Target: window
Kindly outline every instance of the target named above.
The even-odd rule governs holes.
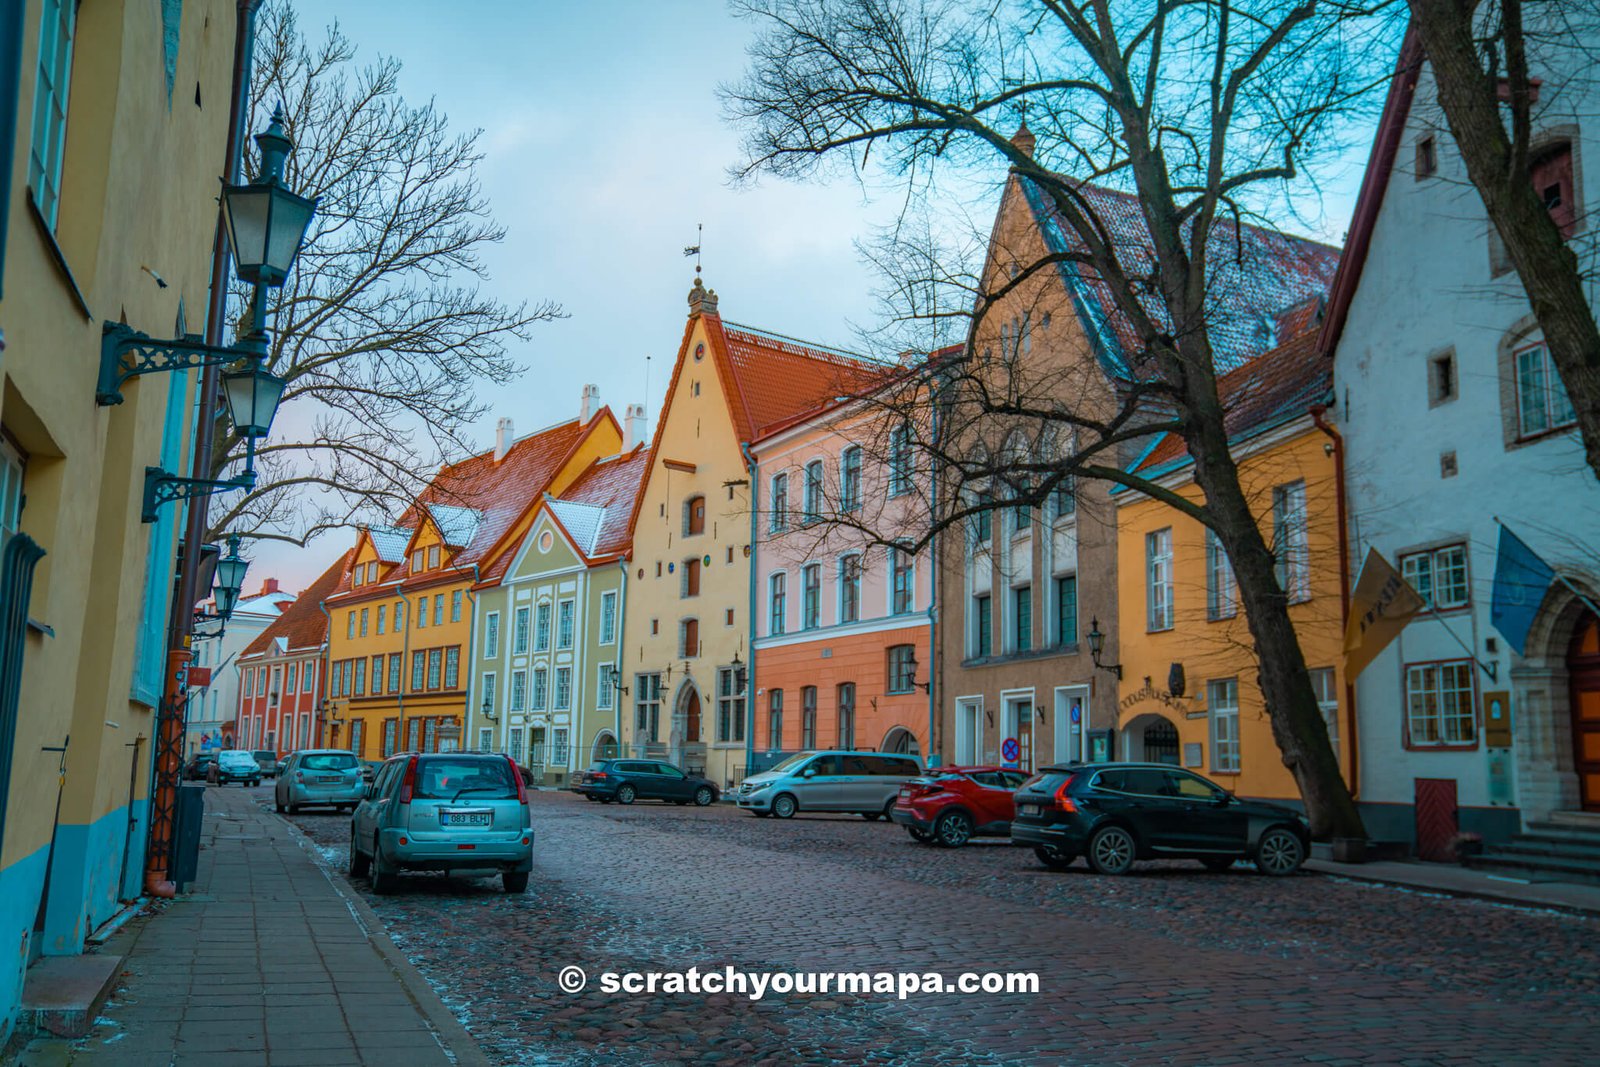
[[[698,619],[690,618],[680,621],[679,646],[679,655],[685,658],[692,658],[699,656],[699,648]]]
[[[297,666],[296,664],[289,664],[286,669],[284,689],[285,693],[293,693],[295,689]],[[381,673],[381,666],[374,669],[375,687],[377,674]],[[381,657],[375,657],[379,662],[381,665]]]
[[[788,473],[780,473],[773,476],[771,483],[771,509],[769,525],[770,531],[777,532],[785,530],[788,524]]]
[[[353,720],[350,726],[350,751],[360,758],[364,753],[364,722],[360,720]]]
[[[816,629],[820,624],[820,577],[821,569],[819,564],[811,564],[802,568],[802,589],[803,593],[801,626],[803,630]]]
[[[552,735],[553,739],[552,744],[551,763],[558,765],[565,765],[568,761],[569,733],[568,729],[558,727],[553,730]]]
[[[383,691],[385,657],[381,655],[371,657],[371,688],[374,695],[380,695]],[[293,669],[290,667],[289,685],[292,689],[293,681]]]
[[[493,732],[491,727],[482,727],[479,732],[478,745],[477,747],[479,752],[491,752],[493,749]]]
[[[611,665],[602,665],[597,672],[596,707],[600,710],[609,710],[614,708],[614,689],[611,682]]]
[[[376,634],[381,635],[385,634],[386,627],[387,605],[378,605],[376,617]]]
[[[450,621],[453,623],[460,621],[461,615],[463,592],[460,590],[454,590],[451,595]]]
[[[532,710],[541,711],[546,709],[548,701],[548,668],[538,667],[533,672]]]
[[[280,698],[282,677],[282,673],[280,668],[273,668],[271,675],[271,684],[269,694],[270,702],[274,704],[278,703]]]
[[[1239,719],[1237,679],[1223,679],[1208,683],[1208,701],[1210,709],[1212,758],[1211,769],[1214,773],[1221,772],[1231,773],[1240,771]]]
[[[786,572],[777,572],[769,576],[769,635],[779,635],[786,632]]]
[[[1170,629],[1173,624],[1172,543],[1172,532],[1170,527],[1146,534],[1147,570],[1147,630],[1152,632]]]
[[[1316,694],[1319,708],[1326,726],[1329,740],[1336,757],[1340,754],[1339,741],[1338,702],[1335,671],[1331,668],[1316,668],[1309,671],[1313,690]]]
[[[1309,575],[1309,554],[1305,489],[1304,481],[1298,481],[1273,489],[1274,537],[1274,553],[1277,561],[1276,571],[1279,584],[1290,603],[1302,602],[1310,598]]]
[[[404,628],[405,610],[405,606],[403,602],[396,602],[394,605],[393,616],[395,632],[399,632]]]
[[[837,690],[838,712],[838,747],[847,750],[855,748],[854,726],[855,690],[854,682],[840,683]]]
[[[1078,623],[1077,584],[1075,575],[1055,578],[1056,644],[1062,646],[1075,646],[1078,642]]]
[[[844,623],[854,622],[859,619],[860,613],[861,584],[861,564],[859,555],[847,555],[840,560],[839,569],[840,602],[839,611],[839,622]]]
[[[890,496],[898,496],[910,491],[912,475],[912,444],[911,429],[908,423],[903,423],[891,433],[889,452],[888,490]]]
[[[1561,142],[1542,150],[1530,163],[1530,176],[1536,192],[1564,238],[1570,238],[1575,230],[1578,218],[1574,193],[1572,148],[1570,142]]]
[[[412,718],[408,721],[407,734],[408,739],[407,750],[413,752],[419,751],[421,747],[421,738],[420,719]]]
[[[1457,396],[1457,381],[1454,351],[1447,351],[1430,356],[1428,363],[1428,386],[1430,407],[1437,406],[1454,400]]]
[[[302,692],[312,692],[314,679],[311,663],[307,663],[301,674],[301,684]],[[391,690],[395,686],[391,684]]]
[[[973,633],[972,652],[975,657],[989,657],[992,653],[992,599],[989,594],[973,597]]]
[[[419,609],[416,624],[418,628],[426,628],[429,624],[429,602],[428,597],[423,596],[419,598],[418,605]]]
[[[1237,612],[1237,593],[1235,580],[1227,554],[1215,532],[1208,527],[1206,531],[1207,593],[1207,619],[1216,620],[1234,617]]]
[[[782,750],[783,720],[783,689],[769,689],[768,694],[769,709],[768,728],[768,750]]]
[[[861,503],[861,486],[862,452],[861,447],[850,447],[843,452],[841,459],[840,488],[840,510],[846,512],[857,510]]]
[[[433,602],[433,624],[436,626],[442,625],[444,621],[444,598],[442,593],[435,595]]]
[[[1032,609],[1031,586],[1021,586],[1012,590],[1013,604],[1013,650],[1019,652],[1025,652],[1031,650],[1032,626]]]
[[[366,567],[366,579],[368,583],[376,582],[378,578],[379,566],[378,561],[370,561]]]
[[[361,637],[366,637],[368,633],[369,609],[365,608],[360,610],[359,633]]]
[[[571,667],[556,667],[555,676],[554,710],[569,710],[571,706],[571,694],[572,690],[571,681]]]
[[[1008,513],[1012,520],[1012,537],[1019,538],[1031,535],[1033,512],[1031,504],[1021,503],[1009,508]]]
[[[460,649],[458,645],[445,650],[444,685],[446,689],[454,689],[458,687],[459,679],[459,663]]]
[[[696,495],[685,501],[683,508],[684,512],[683,521],[683,532],[685,536],[694,536],[703,534],[705,530],[705,500],[703,496]]]
[[[680,588],[680,598],[697,597],[700,591],[701,562],[697,557],[682,561],[680,567],[681,571]]]
[[[887,662],[888,692],[892,694],[910,693],[914,690],[917,665],[915,646],[908,644],[890,646],[887,650]]]
[[[1051,494],[1050,500],[1055,520],[1076,514],[1076,476],[1068,475],[1058,482]]]
[[[438,719],[433,717],[424,718],[424,750],[430,752],[438,752],[437,735]]]
[[[800,748],[804,750],[815,749],[816,742],[817,687],[813,686],[802,687],[802,714]]]
[[[547,651],[550,647],[551,627],[551,604],[547,600],[537,605],[535,628],[534,649],[539,652]]]
[[[52,232],[57,223],[63,162],[77,0],[43,0],[28,178],[36,206]]]
[[[440,546],[436,544],[428,547],[427,552],[427,569],[432,570],[437,569],[440,564]]]
[[[347,613],[347,639],[353,640],[355,637],[355,631],[357,619],[357,613],[353,610]]]
[[[1519,437],[1529,437],[1575,423],[1575,411],[1562,382],[1549,358],[1547,347],[1541,342],[1517,351],[1514,357],[1518,406]]]
[[[435,690],[440,689],[442,653],[441,649],[436,648],[428,650],[427,685],[428,689]]]
[[[717,741],[724,743],[743,742],[745,734],[745,714],[744,671],[728,667],[718,669],[717,680]]]
[[[616,636],[617,608],[618,595],[614,590],[602,593],[600,604],[600,644],[607,645],[614,643]]]
[[[496,674],[488,671],[481,676],[482,699],[479,704],[479,709],[486,707],[493,711],[496,707]]]
[[[525,607],[520,607],[515,610],[514,618],[513,655],[526,655],[529,649],[529,609]]]
[[[485,628],[483,646],[483,654],[485,659],[493,659],[498,657],[499,628],[500,616],[498,612],[487,613],[485,620]]]
[[[352,587],[358,587],[363,584],[365,567],[356,566],[353,571],[351,581]]]
[[[383,725],[381,757],[385,759],[395,754],[398,741],[398,721],[394,719],[385,719]]]
[[[519,728],[512,728],[508,734],[508,753],[513,761],[521,764],[523,757],[523,731]]]
[[[1438,611],[1466,607],[1470,600],[1470,588],[1467,569],[1467,550],[1463,543],[1422,552],[1402,555],[1400,560],[1403,577],[1426,603]]]
[[[913,611],[912,572],[913,564],[911,555],[901,547],[891,547],[888,551],[891,569],[891,614],[905,614]]]
[[[1414,172],[1417,180],[1433,176],[1437,171],[1437,144],[1435,136],[1431,134],[1427,134],[1417,140],[1415,148],[1415,163]]]
[[[804,471],[802,524],[809,524],[817,522],[822,518],[823,464],[819,459],[806,464]]]
[[[557,648],[565,650],[573,648],[574,636],[575,602],[571,599],[565,599],[559,602],[557,634]]]
[[[423,690],[424,686],[426,663],[426,653],[419,651],[412,654],[412,675],[411,688],[414,692]]]
[[[983,509],[974,512],[970,517],[972,538],[974,546],[982,545],[988,543],[992,537],[992,524],[993,512],[988,506],[990,499],[986,493],[976,498],[972,504]]]
[[[1476,741],[1472,664],[1471,659],[1430,664],[1406,665],[1407,720],[1407,742],[1412,746],[1444,747],[1474,745]]]
[[[659,725],[661,678],[660,674],[636,674],[634,688],[636,721],[636,739],[642,739],[652,743],[659,741]]]
[[[402,656],[398,652],[389,655],[388,670],[388,683],[387,688],[390,693],[399,693],[401,686]]]
[[[419,548],[413,551],[411,558],[411,570],[415,573],[425,570],[426,554],[425,550]]]
[[[525,712],[527,705],[527,672],[523,670],[515,670],[512,674],[509,698],[510,706],[509,710],[513,713]]]

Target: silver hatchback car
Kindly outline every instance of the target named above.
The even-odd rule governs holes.
[[[876,752],[834,751],[799,753],[768,770],[747,777],[734,797],[738,806],[760,817],[771,816],[786,819],[801,811],[857,813],[869,819],[888,817],[896,802],[901,785],[925,773],[917,756]]]
[[[352,818],[349,872],[352,877],[369,876],[374,893],[394,893],[401,870],[448,871],[498,868],[507,894],[524,892],[530,877],[534,834],[526,787],[517,767],[507,756],[465,753],[406,754],[389,759],[380,768]]]
[[[360,762],[351,752],[335,749],[298,750],[285,759],[283,772],[277,776],[274,789],[276,812],[297,812],[303,805],[322,805],[353,809],[365,795],[366,784],[360,775]]]

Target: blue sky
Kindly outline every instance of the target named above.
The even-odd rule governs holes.
[[[497,417],[510,416],[519,435],[576,415],[583,383],[598,383],[602,404],[645,403],[653,420],[682,331],[693,264],[681,254],[703,222],[705,281],[719,293],[724,318],[811,340],[854,348],[852,325],[872,322],[874,281],[854,245],[894,215],[899,203],[888,188],[870,197],[853,181],[800,185],[765,179],[754,187],[730,187],[726,170],[738,157],[737,133],[723,122],[715,87],[741,75],[751,29],[714,0],[699,3],[620,0],[601,5],[519,0],[462,0],[448,5],[418,0],[297,0],[303,33],[314,36],[335,19],[359,49],[358,60],[392,55],[404,63],[400,88],[410,101],[433,97],[456,129],[483,129],[483,188],[508,237],[487,253],[485,290],[506,301],[554,299],[571,317],[539,328],[512,351],[530,370],[521,382],[497,392],[477,434],[487,448]],[[333,533],[304,551],[272,545],[257,546],[251,581],[276,574],[290,591],[303,587],[349,544],[349,537]],[[1340,239],[1367,144],[1365,136],[1328,191],[1320,226],[1290,225]],[[974,218],[993,211],[979,196]]]

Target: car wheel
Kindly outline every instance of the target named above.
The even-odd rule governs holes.
[[[1076,860],[1076,856],[1052,846],[1044,845],[1035,845],[1034,850],[1037,859],[1045,866],[1052,870],[1064,870],[1070,867]]]
[[[915,840],[920,843],[928,843],[933,840],[932,835],[927,831],[921,828],[913,826],[906,827],[909,835]]]
[[[1131,868],[1136,857],[1136,845],[1132,834],[1121,826],[1108,826],[1100,829],[1089,840],[1087,851],[1088,862],[1095,871],[1104,875],[1123,875]]]
[[[1203,857],[1200,861],[1208,871],[1220,873],[1231,868],[1235,861],[1232,857]]]
[[[525,892],[530,878],[529,872],[503,872],[502,879],[504,892],[508,894],[520,894]]]
[[[694,803],[698,806],[708,806],[713,803],[715,798],[714,791],[708,786],[701,786],[696,791],[694,795]]]
[[[772,814],[781,819],[788,819],[793,817],[799,808],[794,797],[789,794],[781,794],[772,801]]]
[[[397,890],[398,873],[385,859],[380,845],[375,844],[374,851],[371,858],[370,881],[373,892],[378,895],[391,895]]]
[[[360,878],[368,875],[370,868],[370,858],[360,851],[356,846],[354,837],[352,835],[348,867],[348,874],[350,878]]]
[[[966,844],[972,835],[973,823],[970,817],[964,812],[956,810],[944,812],[935,823],[934,836],[939,845],[950,848],[958,848]]]
[[[1261,873],[1271,876],[1284,876],[1292,874],[1299,869],[1305,858],[1305,849],[1298,835],[1283,827],[1275,827],[1266,831],[1258,842],[1254,862]]]
[[[615,799],[620,803],[624,805],[631,805],[634,801],[636,797],[636,791],[633,786],[624,784],[618,788]]]

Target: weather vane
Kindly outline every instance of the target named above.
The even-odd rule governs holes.
[[[697,224],[697,242],[693,245],[684,247],[683,256],[696,258],[696,265],[695,270],[697,275],[702,273],[701,264],[701,247],[703,239],[703,224]]]

